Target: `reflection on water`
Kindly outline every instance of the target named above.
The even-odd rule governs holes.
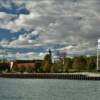
[[[100,81],[85,81],[69,80],[56,80],[40,79],[6,79],[0,78],[0,100],[100,100],[97,98],[100,98]]]

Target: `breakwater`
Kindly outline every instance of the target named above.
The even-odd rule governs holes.
[[[66,74],[52,73],[54,74],[50,73],[32,73],[28,74],[30,73],[26,74],[23,74],[19,73],[21,74],[17,73],[6,73],[4,74],[0,74],[0,77],[5,78],[24,78],[28,79],[26,78],[33,79],[63,79],[76,80],[100,80],[100,77],[98,76],[91,76],[79,74]]]

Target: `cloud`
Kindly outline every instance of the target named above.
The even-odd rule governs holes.
[[[14,19],[18,18],[17,17],[17,16],[12,14],[8,14],[4,12],[0,12],[0,28],[3,29],[7,29],[12,31],[13,29],[15,32],[16,28],[18,31],[18,29],[15,24],[13,20]]]
[[[8,14],[4,12],[0,12],[0,27],[3,28],[11,30],[11,32],[17,32],[23,29],[27,32],[24,33],[19,35],[15,40],[9,41],[9,43],[4,43],[6,44],[5,46],[13,47],[17,48],[18,47],[26,47],[30,48],[31,47],[44,46],[48,46],[48,44],[53,44],[51,45],[57,44],[64,45],[63,49],[64,48],[72,46],[74,48],[69,48],[74,51],[86,51],[91,49],[91,51],[95,50],[96,48],[97,39],[100,37],[100,27],[99,29],[100,21],[100,6],[99,8],[100,1],[98,0],[50,0],[27,0],[29,1],[23,0],[19,0],[21,1],[16,0],[12,0],[12,2],[20,8],[21,6],[28,10],[31,13],[27,14],[19,14],[18,16],[14,14]],[[9,1],[6,3],[10,9],[11,6],[10,1]],[[5,6],[5,5],[1,3],[2,7]],[[14,20],[10,20],[13,18],[14,18]],[[2,42],[1,40],[1,44],[3,44]]]
[[[43,52],[37,53],[33,52],[23,53],[18,52],[14,53],[9,52],[7,56],[7,59],[10,60],[14,59],[19,60],[30,60],[41,59],[39,60],[43,59],[46,53],[41,53]],[[2,54],[1,56],[3,56]]]

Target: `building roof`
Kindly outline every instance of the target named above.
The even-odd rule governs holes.
[[[39,61],[39,63],[43,61],[41,60],[15,60],[15,62],[20,63],[38,63]]]

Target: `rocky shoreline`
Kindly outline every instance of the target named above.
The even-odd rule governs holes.
[[[98,74],[99,75],[95,74],[88,74],[74,73],[75,74],[71,73],[67,74],[63,73],[2,73],[4,74],[0,74],[0,77],[3,78],[15,78],[30,79],[62,79],[77,80],[100,80],[100,75]]]

